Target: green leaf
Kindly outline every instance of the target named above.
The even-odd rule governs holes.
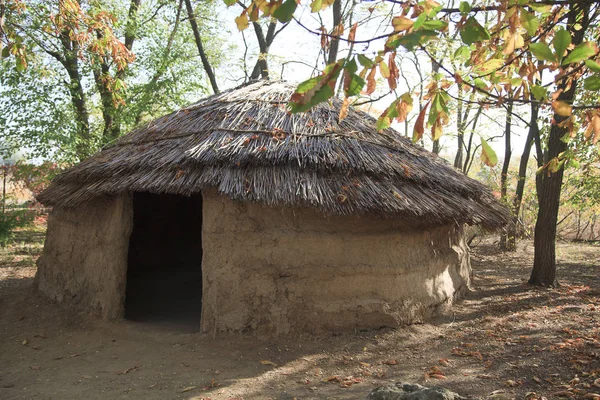
[[[439,6],[433,8],[429,11],[428,16],[429,18],[433,18],[443,9],[443,5],[439,5]]]
[[[595,91],[599,91],[600,89],[600,76],[596,75],[595,75],[588,77],[584,82],[584,87],[586,90]]]
[[[358,68],[358,67],[354,59],[353,59],[346,63],[345,68],[350,74],[354,74],[357,72]]]
[[[464,43],[469,45],[478,42],[485,40],[489,40],[491,36],[487,29],[480,25],[478,21],[474,17],[470,17],[466,22],[460,32],[461,38]]]
[[[534,36],[539,26],[540,22],[538,18],[532,13],[528,12],[524,10],[521,10],[520,20],[521,24],[526,30],[529,36]]]
[[[322,0],[314,0],[311,4],[311,12],[313,12],[313,13],[321,11],[323,8],[323,4]]]
[[[552,5],[537,4],[534,2],[530,2],[529,1],[528,6],[537,12],[541,13],[543,17],[544,16],[550,13],[552,8]]]
[[[585,61],[585,65],[591,70],[595,72],[600,72],[600,64],[590,59],[589,59]]]
[[[548,96],[547,89],[541,86],[537,85],[533,85],[531,88],[531,92],[536,100],[541,101],[547,99]]]
[[[428,16],[424,13],[421,13],[417,19],[416,20],[413,26],[413,30],[415,30],[416,31],[420,29],[425,22],[427,17]]]
[[[334,95],[335,84],[343,66],[343,60],[328,65],[320,76],[312,78],[299,84],[295,92],[291,97],[289,104],[290,110],[293,113],[303,112],[324,101],[330,98]]]
[[[591,42],[585,42],[576,46],[567,56],[563,61],[561,65],[567,65],[580,62],[588,59],[593,56],[597,53],[597,47],[595,43]]]
[[[422,26],[423,29],[430,30],[441,30],[445,29],[448,25],[447,22],[439,20],[429,20],[425,22],[424,22]]]
[[[471,6],[469,2],[465,1],[461,1],[459,5],[459,9],[461,13],[466,14],[468,14],[471,10],[472,7]]]
[[[564,56],[564,53],[571,43],[571,35],[565,29],[561,29],[556,32],[552,43],[555,50],[557,61],[561,62]]]
[[[577,169],[581,167],[581,166],[580,162],[573,158],[571,158],[568,160],[567,167],[577,168]]]
[[[469,46],[464,45],[460,47],[455,51],[454,56],[456,58],[466,58],[470,57],[471,52]]]
[[[373,61],[364,55],[362,54],[358,54],[358,60],[361,65],[366,68],[371,68],[375,65]]]
[[[223,0],[226,6],[229,7],[234,5],[235,3],[236,5],[236,0]]]
[[[488,87],[488,85],[484,80],[480,78],[476,78],[474,81],[474,85],[478,88],[484,90]]]
[[[481,154],[481,160],[487,165],[491,167],[495,166],[498,162],[498,159],[496,154],[489,144],[488,144],[486,140],[482,139],[484,138],[480,136],[482,149]]]
[[[272,16],[277,19],[281,22],[285,23],[291,21],[293,15],[297,7],[297,4],[295,0],[287,0],[273,12]]]
[[[377,121],[377,130],[380,131],[389,128],[391,124],[392,119],[397,117],[398,115],[397,109],[397,105],[400,99],[398,99],[393,102],[388,107],[380,116]]]
[[[16,70],[21,73],[25,71],[27,67],[27,64],[25,58],[21,56],[17,56],[16,59]]]
[[[555,61],[555,57],[550,48],[547,44],[541,42],[537,43],[534,43],[529,46],[531,52],[538,60],[545,61]]]
[[[1,56],[2,58],[6,58],[10,56],[10,49],[7,45],[7,47],[2,48]]]
[[[365,84],[365,80],[358,75],[354,74],[351,74],[349,79],[350,79],[347,89],[345,91],[346,96],[349,97],[359,95],[362,90]]]
[[[401,46],[405,47],[409,51],[414,50],[419,44],[423,44],[432,39],[438,36],[436,33],[431,31],[420,31],[418,32],[413,32],[399,37],[394,40],[395,47]],[[386,42],[386,48],[388,45]]]

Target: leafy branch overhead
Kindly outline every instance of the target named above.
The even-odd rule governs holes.
[[[572,4],[564,1],[497,0],[488,6],[479,6],[463,0],[456,9],[446,8],[435,0],[413,1],[387,0],[401,9],[390,20],[388,33],[377,37],[361,38],[356,23],[353,27],[337,26],[330,35],[323,27],[314,32],[297,20],[298,24],[311,33],[325,37],[336,37],[350,45],[363,44],[384,40],[382,47],[373,55],[364,54],[353,45],[347,57],[327,66],[319,76],[301,83],[290,102],[291,112],[301,112],[334,96],[338,81],[342,81],[345,97],[340,119],[345,118],[345,111],[354,97],[360,94],[371,95],[379,85],[387,85],[391,91],[395,91],[402,67],[396,62],[396,53],[420,51],[439,65],[439,73],[433,74],[424,99],[428,102],[420,111],[414,127],[413,140],[419,140],[427,129],[433,140],[438,140],[448,122],[448,103],[452,97],[459,97],[469,91],[482,95],[481,105],[501,105],[508,102],[519,103],[537,103],[550,106],[556,114],[569,119],[573,131],[575,127],[573,111],[582,108],[594,110],[581,117],[581,126],[595,142],[600,134],[600,127],[597,123],[600,108],[595,105],[576,106],[560,100],[560,90],[550,94],[548,84],[542,85],[539,78],[544,70],[553,74],[555,87],[568,87],[583,76],[585,90],[600,91],[600,65],[598,45],[592,40],[573,45],[570,31],[565,28],[567,15]],[[299,0],[272,1],[253,0],[235,21],[240,30],[246,29],[251,21],[267,18],[287,22],[291,21],[300,6],[307,5],[314,14],[333,5],[333,0],[313,0],[304,4]],[[404,93],[396,98],[379,117],[378,128],[385,129],[395,120],[403,122],[414,103],[410,93]],[[450,37],[460,39],[460,45],[452,54],[452,68],[445,65],[428,51],[437,42]],[[495,164],[497,158],[490,147],[484,143],[482,160],[489,165]],[[228,6],[235,4],[235,0],[224,0]],[[495,22],[486,24],[487,19]]]

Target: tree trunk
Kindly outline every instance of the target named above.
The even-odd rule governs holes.
[[[179,0],[175,21],[173,28],[169,36],[163,53],[161,62],[150,81],[146,84],[142,93],[141,98],[136,102],[141,105],[135,119],[136,126],[142,121],[144,107],[151,99],[153,92],[155,86],[167,70],[168,62],[172,49],[174,40],[179,28],[183,3],[183,0]]]
[[[512,115],[513,103],[509,102],[507,106],[505,125],[505,148],[504,157],[501,174],[501,185],[500,189],[501,195],[501,201],[507,204],[508,202],[508,174],[512,155],[511,142]],[[513,250],[508,247],[509,242],[508,237],[508,231],[501,234],[500,243],[500,248],[505,251],[508,250]]]
[[[103,57],[98,62],[98,66],[92,69],[96,86],[100,96],[102,107],[102,114],[104,122],[103,134],[102,136],[105,143],[113,141],[121,135],[121,120],[118,105],[113,100],[113,94],[109,87],[107,87],[105,79],[110,75],[110,68],[106,59]],[[141,4],[141,0],[131,0],[127,18],[124,42],[126,48],[131,51],[136,37],[137,25],[137,15]],[[126,70],[125,68],[116,72],[114,79],[123,79]],[[103,32],[97,33],[99,39],[103,36]]]
[[[438,138],[438,140],[433,140],[432,151],[435,154],[439,154],[441,149],[440,143]],[[440,64],[432,58],[432,74],[434,75],[438,73],[440,68]]]
[[[463,163],[464,141],[465,126],[466,120],[464,124],[462,117],[462,103],[463,102],[459,101],[457,107],[457,146],[458,146],[454,161],[454,168],[461,168]],[[459,94],[460,92],[460,84],[459,86]]]
[[[79,69],[79,63],[78,54],[79,48],[77,42],[71,41],[68,32],[63,32],[60,36],[63,52],[64,53],[56,58],[60,61],[66,70],[70,80],[68,87],[73,107],[75,111],[75,117],[77,125],[77,140],[76,149],[77,157],[81,160],[89,156],[90,150],[90,138],[89,115],[86,98],[82,83],[82,78]]]
[[[275,30],[277,23],[276,21],[271,21],[267,29],[267,35],[265,38],[262,28],[258,22],[252,22],[259,46],[260,53],[250,78],[251,80],[255,80],[260,77],[264,79],[269,79],[269,71],[267,58],[270,48],[275,36]]]
[[[342,23],[342,9],[341,0],[335,0],[332,7],[333,17],[333,30],[334,34],[331,41],[328,55],[327,64],[331,64],[336,62],[339,47],[340,37],[339,32],[336,34],[338,26]]]
[[[508,240],[507,247],[513,250],[516,250],[516,238],[518,234],[519,213],[520,214],[526,180],[527,169],[533,143],[535,138],[539,136],[539,127],[537,122],[539,113],[539,103],[531,103],[531,113],[528,134],[524,147],[519,166],[518,179],[515,194],[513,201],[513,210],[514,214],[513,221],[508,228]]]
[[[203,47],[202,41],[192,5],[190,0],[185,0],[186,7],[190,23],[194,36],[198,51],[202,61],[203,67],[209,79],[212,88],[214,93],[219,93],[219,89],[216,80],[215,75]]]
[[[471,165],[474,158],[474,154],[475,150],[473,150],[473,143],[474,135],[478,120],[481,115],[483,110],[483,106],[479,105],[478,109],[474,117],[472,125],[470,130],[470,134],[468,144],[466,148],[465,159],[462,168],[463,173],[468,174]]]
[[[546,168],[539,174],[536,182],[539,206],[538,215],[535,228],[534,245],[534,265],[528,284],[547,287],[559,285],[556,279],[556,262],[555,245],[557,222],[564,170],[562,167],[555,173]],[[575,46],[583,42],[584,36],[590,23],[589,18],[590,2],[582,2],[570,3],[567,26],[567,30],[572,36],[572,42]],[[568,145],[560,139],[568,132],[566,128],[559,125],[567,118],[554,114],[554,122],[550,131],[547,148],[544,154],[544,164],[546,165],[566,149]],[[575,96],[577,83],[575,79],[570,80],[568,88],[564,78],[557,87],[563,90],[557,99],[571,104]]]

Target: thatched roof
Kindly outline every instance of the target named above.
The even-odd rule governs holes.
[[[286,108],[294,87],[282,82],[258,81],[208,98],[176,112],[157,119],[123,137],[117,142],[58,176],[38,198],[43,204],[70,208],[103,194],[115,194],[127,191],[142,191],[188,195],[212,186],[232,199],[257,202],[273,206],[309,206],[330,214],[357,214],[374,213],[392,217],[416,219],[425,223],[439,224],[455,221],[495,228],[506,224],[509,212],[494,199],[487,187],[457,171],[441,158],[418,147],[392,129],[377,132],[375,119],[362,111],[350,109],[344,121],[337,121],[342,101],[336,99],[319,105],[305,113],[291,115]]]

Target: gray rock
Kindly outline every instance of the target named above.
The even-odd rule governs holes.
[[[466,400],[466,398],[444,388],[436,386],[430,387],[426,387],[416,384],[411,384],[395,383],[397,384],[376,388],[367,396],[367,400]]]

